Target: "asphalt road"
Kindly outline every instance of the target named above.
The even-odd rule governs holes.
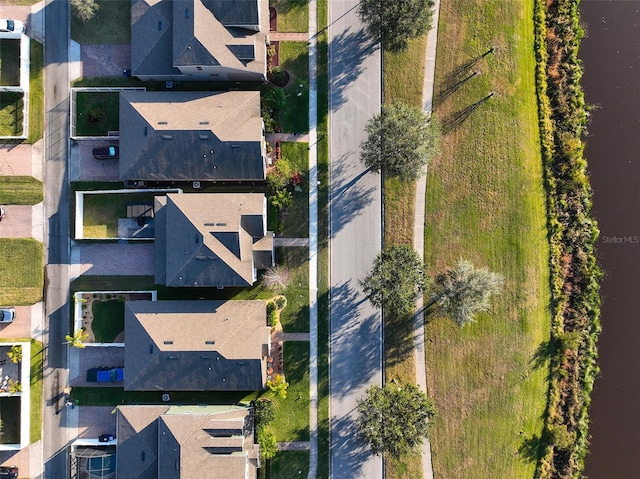
[[[382,320],[380,311],[373,309],[362,293],[358,283],[367,273],[382,244],[382,189],[380,175],[367,171],[359,159],[359,145],[365,138],[364,128],[367,121],[381,109],[381,51],[363,32],[356,10],[357,2],[353,0],[338,0],[330,3],[329,51],[330,111],[330,193],[331,257],[330,348],[331,475],[333,479],[382,478],[382,461],[364,448],[354,435],[353,421],[356,417],[356,400],[362,396],[370,385],[382,385]]]
[[[43,445],[44,477],[52,479],[67,478],[69,473],[67,451],[68,438],[63,388],[67,385],[67,347],[64,343],[68,330],[69,312],[69,217],[67,163],[69,135],[69,84],[68,73],[69,5],[68,0],[45,0],[45,44],[44,48],[45,112],[45,235],[46,261],[45,346],[44,387]]]

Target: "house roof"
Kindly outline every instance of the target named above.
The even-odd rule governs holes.
[[[265,176],[263,152],[263,124],[260,112],[260,101],[259,92],[242,91],[220,92],[149,92],[129,90],[120,93],[120,148],[119,171],[121,180],[263,180]]]
[[[266,200],[264,194],[250,193],[245,194],[227,193],[192,193],[188,194],[170,194],[164,197],[157,196],[155,208],[156,220],[156,262],[155,275],[157,283],[175,287],[197,286],[251,286],[254,281],[254,269],[273,266],[273,234],[266,231]]]
[[[182,75],[176,67],[193,66],[219,66],[245,72],[265,73],[266,61],[266,38],[264,33],[267,28],[267,2],[262,0],[134,0],[132,4],[131,24],[132,32],[132,74],[137,75]]]
[[[117,434],[119,445],[117,452],[117,477],[136,479],[156,478],[176,479],[204,477],[256,478],[258,449],[253,440],[253,417],[249,408],[234,406],[119,406],[117,420]]]
[[[266,303],[262,301],[133,301],[125,303],[125,390],[194,391],[237,390],[254,390],[263,389],[266,381],[266,359],[270,337],[270,329],[266,323]]]

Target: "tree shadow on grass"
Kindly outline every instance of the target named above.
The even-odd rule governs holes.
[[[480,68],[475,68],[481,60],[485,58],[488,54],[494,53],[494,49],[490,48],[489,50],[468,60],[457,67],[445,77],[438,91],[434,96],[433,103],[434,107],[441,104],[450,96],[468,81],[481,73]]]
[[[442,130],[444,134],[447,134],[454,130],[461,125],[484,103],[494,96],[494,92],[490,92],[487,96],[476,102],[457,112],[445,119],[442,123]]]

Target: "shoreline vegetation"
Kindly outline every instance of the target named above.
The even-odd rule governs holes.
[[[596,222],[591,215],[592,192],[588,177],[583,142],[588,115],[581,86],[582,66],[578,56],[580,41],[584,33],[579,22],[579,0],[536,0],[535,7],[537,82],[540,133],[547,198],[552,304],[552,331],[546,354],[550,359],[550,385],[544,432],[539,444],[540,458],[535,477],[558,479],[581,477],[588,448],[588,413],[594,381],[597,374],[597,339],[601,329],[599,284],[602,274],[596,260],[595,244],[599,233]]]

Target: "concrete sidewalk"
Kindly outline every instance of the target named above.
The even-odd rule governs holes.
[[[435,66],[439,12],[440,0],[435,0],[433,20],[433,26],[427,36],[426,58],[424,70],[423,95],[423,112],[430,117],[433,103]],[[416,302],[414,318],[414,333],[416,376],[416,383],[422,391],[427,392],[424,335],[423,295],[420,295]],[[416,182],[414,232],[414,247],[423,261],[424,258],[425,203],[427,178],[426,173]],[[423,479],[434,479],[433,471],[430,442],[426,440],[422,446]]]

